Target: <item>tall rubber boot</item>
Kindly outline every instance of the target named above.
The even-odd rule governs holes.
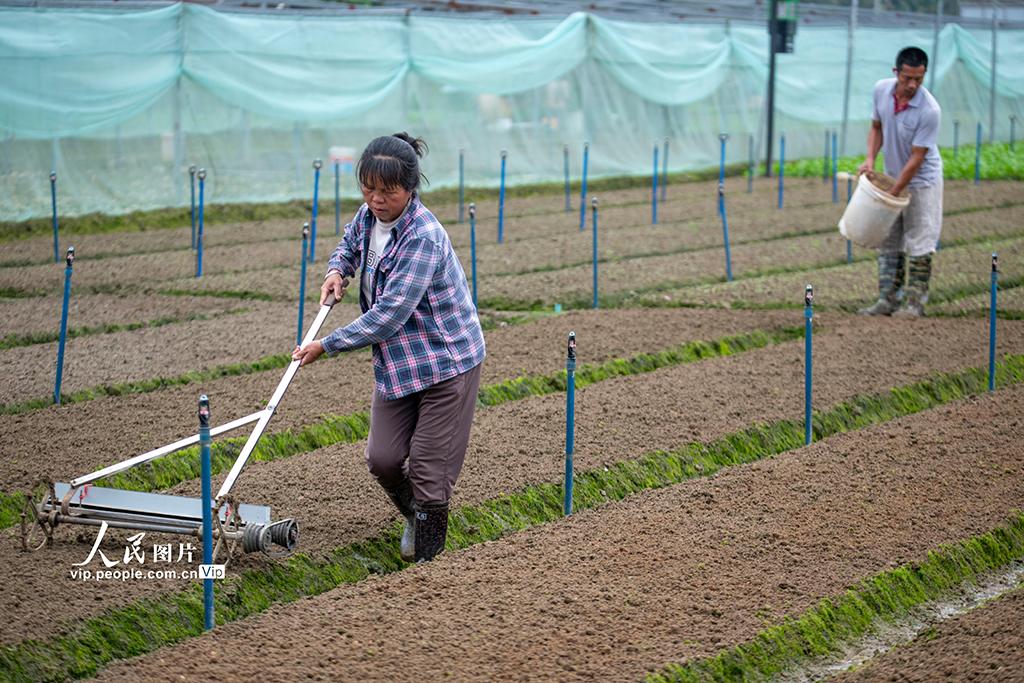
[[[420,503],[416,501],[415,506],[415,562],[421,562],[430,561],[444,549],[447,534],[449,503]]]
[[[924,316],[924,305],[927,301],[929,286],[932,270],[932,254],[909,258],[909,273],[905,296],[902,306],[892,315],[903,318],[916,318]]]
[[[879,298],[873,305],[861,309],[857,312],[862,315],[891,315],[899,306],[900,291],[902,287],[905,268],[905,254],[888,252],[878,254],[878,276]]]
[[[414,499],[411,484],[408,479],[404,479],[397,487],[383,489],[405,519],[405,523],[400,543],[400,554],[403,560],[411,563],[415,558],[415,520]]]

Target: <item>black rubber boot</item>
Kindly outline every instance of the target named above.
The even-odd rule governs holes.
[[[416,502],[415,507],[415,562],[421,562],[430,561],[439,553],[444,550],[447,533],[449,503],[422,503]]]
[[[411,563],[415,558],[415,519],[414,500],[411,483],[405,478],[397,487],[384,489],[388,496],[405,519],[405,523],[400,543],[400,553],[403,560]]]
[[[873,305],[859,310],[858,313],[862,315],[890,315],[898,308],[905,271],[906,258],[903,253],[879,253],[878,258],[878,276],[879,298]]]
[[[904,318],[916,318],[924,316],[924,305],[927,300],[932,268],[932,254],[909,258],[909,274],[905,297],[902,306],[895,312],[894,316]]]

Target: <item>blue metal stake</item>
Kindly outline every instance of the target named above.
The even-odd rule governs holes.
[[[726,142],[728,138],[728,135],[724,133],[720,133],[718,137],[720,141],[720,159],[719,176],[718,181],[720,186],[724,186],[725,172],[725,162]]]
[[[310,239],[308,253],[308,262],[313,263],[315,256],[315,248],[317,232],[318,200],[318,192],[320,173],[322,162],[318,157],[313,163],[314,172],[314,188],[312,209]]]
[[[982,124],[978,121],[976,129],[976,148],[974,172],[974,184],[978,185],[980,181],[980,155],[982,140]]]
[[[954,135],[953,150],[954,158],[958,158],[959,129],[960,124],[959,120],[954,120]]]
[[[201,449],[201,485],[202,507],[203,541],[203,564],[209,567],[213,562],[211,470],[211,438],[209,422],[209,399],[205,394],[200,396],[198,413],[199,421],[199,434]],[[212,578],[204,578],[203,582],[204,630],[208,631],[214,629],[214,586]]]
[[[812,287],[809,283],[805,289],[805,308],[804,312],[805,322],[805,444],[810,444],[812,440],[812,372],[813,359],[812,348],[813,291]]]
[[[724,186],[721,182],[718,187],[719,211],[722,220],[726,270],[727,281],[731,282],[733,278],[731,267],[730,242],[729,238],[727,216],[724,195]]]
[[[302,247],[301,260],[300,293],[298,311],[297,340],[296,345],[300,346],[302,342],[304,326],[303,325],[305,294],[307,275],[307,252],[310,233],[310,223],[304,223],[302,229]]]
[[[335,230],[336,236],[340,235],[340,220],[341,208],[340,183],[339,162],[335,161],[333,165],[334,175],[335,215]]]
[[[458,164],[459,180],[458,203],[458,223],[461,224],[464,218],[464,149],[459,150]]]
[[[199,181],[199,196],[198,223],[196,245],[196,272],[195,277],[198,278],[202,276],[203,243],[204,241],[204,192],[206,173],[205,168],[200,168],[197,173]]]
[[[470,225],[471,267],[472,291],[474,308],[478,306],[477,285],[477,268],[476,245],[476,210],[475,203],[469,203],[469,210]]]
[[[196,176],[197,168],[194,164],[189,166],[190,184],[190,212],[191,234],[191,248],[196,249],[196,197],[195,193],[196,187]]]
[[[563,147],[564,184],[565,200],[565,212],[571,212],[570,191],[569,151],[569,147],[566,143]]]
[[[593,234],[592,245],[593,277],[593,308],[597,309],[599,305],[598,300],[598,200],[596,196],[592,198],[592,230]]]
[[[576,355],[576,334],[571,331],[568,336],[568,344],[566,368],[567,376],[567,389],[565,467],[563,512],[565,516],[571,515],[573,506],[573,461],[574,439],[574,406]]]
[[[847,181],[847,205],[851,200],[853,191],[852,186],[853,178],[848,176]],[[846,242],[846,250],[847,262],[848,264],[852,263],[852,242],[848,239]]]
[[[588,161],[589,153],[589,143],[585,141],[583,149],[582,179],[581,184],[580,213],[579,230],[583,232],[585,225],[587,182]]]
[[[837,172],[838,174],[837,164],[838,160],[837,155],[837,133],[833,130],[831,141],[832,163],[832,199],[833,203],[838,203],[839,199]]]
[[[58,215],[57,209],[56,190],[56,182],[57,176],[55,172],[51,172],[49,176],[51,187],[52,221],[53,233],[54,262],[58,264],[59,260]]]
[[[996,323],[997,301],[998,277],[998,257],[996,253],[992,253],[991,278],[991,287],[989,321],[989,339],[988,392],[994,392],[995,386],[995,363],[996,341]]]
[[[652,196],[651,200],[652,204],[652,225],[657,225],[658,176],[658,146],[655,144],[653,148],[653,160],[652,183]]]
[[[778,208],[782,209],[784,205],[784,175],[785,153],[785,135],[783,134],[780,138],[780,153],[778,179]]]
[[[1009,148],[1011,152],[1014,151],[1015,143],[1015,124],[1017,117],[1014,115],[1010,115],[1010,135]]]
[[[497,240],[499,244],[503,243],[503,215],[505,196],[506,163],[507,156],[507,152],[502,149],[501,156],[500,187],[499,196],[498,221]]]
[[[753,189],[753,181],[755,170],[754,145],[754,136],[751,134],[748,138],[748,167],[747,190],[747,194],[752,193]]]
[[[660,200],[663,204],[666,199],[668,163],[669,149],[669,138],[664,139],[663,146],[662,173],[660,183],[660,191],[661,193]]]
[[[826,128],[824,139],[823,168],[823,174],[822,178],[823,182],[828,182],[829,150],[830,131]]]
[[[54,402],[59,405],[61,401],[62,372],[67,331],[67,325],[71,280],[75,250],[73,246],[69,246],[67,251],[60,330],[54,397]]]

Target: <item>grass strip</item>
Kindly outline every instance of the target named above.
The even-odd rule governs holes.
[[[48,640],[29,640],[0,648],[0,678],[13,681],[58,681],[92,675],[112,661],[141,655],[203,633],[202,587],[198,583],[183,591],[145,599],[78,622],[66,632]],[[676,450],[657,452],[577,475],[574,486],[576,510],[595,507],[645,490],[672,485],[737,464],[756,461],[803,446],[803,426],[801,421],[786,420],[752,427],[709,443],[690,444]],[[377,537],[338,548],[319,559],[300,554],[261,569],[248,569],[219,583],[216,598],[217,623],[222,624],[255,615],[275,605],[319,594],[344,584],[354,584],[372,574],[388,574],[404,568],[396,547],[400,530],[397,523]],[[815,439],[887,421],[988,390],[986,370],[974,368],[957,373],[943,374],[876,395],[856,397],[814,416]],[[450,518],[448,548],[463,548],[533,526],[562,519],[562,485],[547,482],[454,511]],[[1024,355],[1013,355],[998,364],[997,385],[1004,386],[1024,382]],[[810,642],[822,641],[820,620],[814,619],[802,625],[802,632]],[[992,541],[977,542],[996,563],[1009,555]],[[967,572],[974,565],[957,559]]]
[[[800,338],[805,334],[803,326],[770,331],[757,330],[746,334],[729,336],[712,341],[695,341],[654,353],[643,353],[626,359],[611,359],[602,363],[580,364],[576,374],[576,386],[580,388],[618,376],[633,375],[713,357],[731,355]],[[369,415],[364,411],[348,415],[330,416],[317,423],[298,430],[286,430],[264,435],[251,455],[252,460],[263,461],[277,460],[341,443],[353,443],[366,439],[369,429]],[[200,477],[199,447],[191,447],[98,481],[95,485],[146,492],[162,490]],[[494,406],[510,401],[566,391],[566,372],[561,370],[553,373],[521,377],[480,388],[478,400],[481,405]],[[230,470],[247,437],[217,439],[211,446],[211,466],[213,475]],[[0,494],[0,529],[12,526],[20,520],[24,494]]]
[[[244,313],[250,310],[246,308],[235,308],[229,310],[208,314],[196,313],[181,317],[167,316],[148,321],[121,324],[109,323],[101,325],[70,328],[67,332],[68,338],[114,333],[149,328],[156,328],[171,324],[216,319],[224,316]],[[50,331],[30,334],[12,334],[0,339],[0,350],[59,341],[59,332]]]
[[[647,683],[685,683],[765,680],[809,659],[838,652],[842,644],[864,637],[879,620],[893,621],[924,603],[938,599],[968,581],[1024,557],[1024,515],[1018,513],[1005,524],[985,534],[952,544],[945,544],[928,554],[927,559],[919,564],[906,564],[864,580],[841,595],[820,601],[814,608],[766,629],[750,640],[713,656],[682,664],[673,663],[646,677]]]

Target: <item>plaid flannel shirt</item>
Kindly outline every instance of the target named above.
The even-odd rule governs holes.
[[[373,274],[372,299],[367,302],[359,286],[361,316],[320,340],[328,355],[372,345],[376,389],[385,400],[401,398],[468,371],[481,363],[485,355],[484,339],[465,274],[443,226],[414,194],[408,208],[391,232],[391,240],[381,254]],[[375,219],[364,203],[346,229],[343,238],[329,260],[327,268],[352,278],[363,265]]]

